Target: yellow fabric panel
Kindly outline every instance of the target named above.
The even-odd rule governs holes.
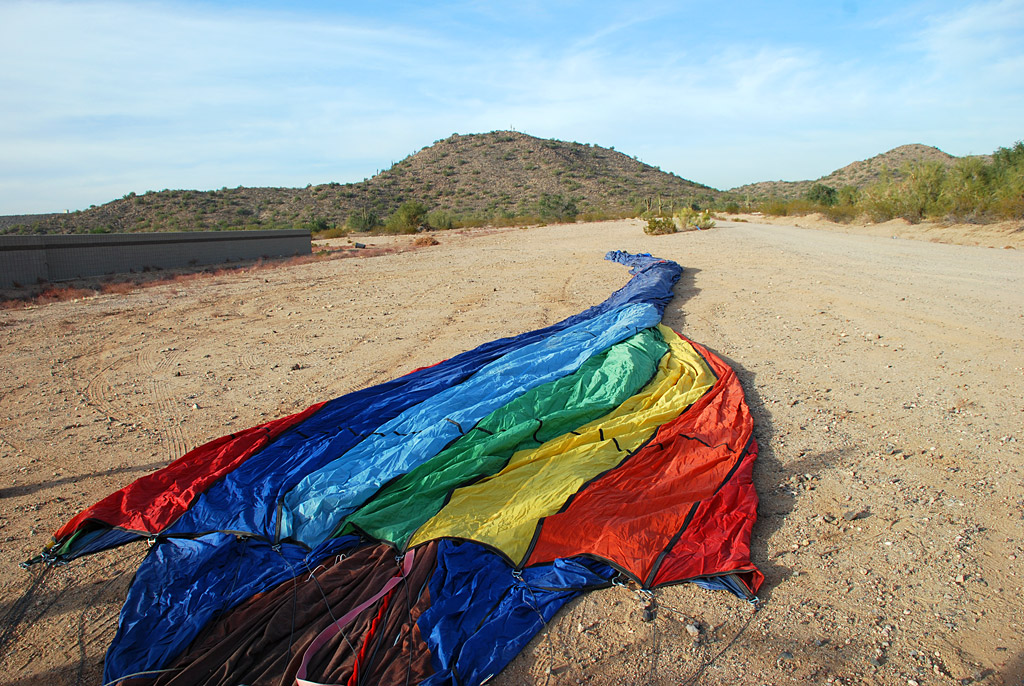
[[[472,485],[455,490],[447,505],[416,532],[409,545],[414,546],[440,537],[454,537],[478,541],[503,551],[515,564],[519,564],[527,552],[539,520],[556,512],[587,481],[619,464],[630,453],[642,446],[659,426],[673,419],[710,389],[715,381],[714,374],[695,350],[668,327],[658,326],[670,350],[661,360],[655,377],[638,393],[607,415],[570,433],[555,438],[534,449],[515,452],[505,469]]]

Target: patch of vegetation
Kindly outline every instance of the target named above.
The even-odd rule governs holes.
[[[348,216],[345,221],[345,226],[349,231],[367,232],[379,227],[381,223],[377,214],[371,210],[365,209],[360,209]]]
[[[674,215],[674,219],[678,228],[682,230],[705,230],[715,227],[715,222],[711,215],[710,210],[699,211],[688,207],[678,212]]]
[[[652,216],[648,219],[644,232],[649,235],[664,235],[676,233],[678,229],[672,218]]]
[[[835,205],[838,201],[838,194],[835,188],[821,183],[816,183],[810,187],[805,197],[808,201],[815,204],[825,206],[830,206]]]
[[[384,230],[388,233],[415,233],[419,227],[425,223],[427,212],[427,207],[418,201],[406,201],[386,220]]]

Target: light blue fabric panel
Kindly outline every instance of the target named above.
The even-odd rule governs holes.
[[[304,478],[285,496],[281,513],[281,539],[292,539],[313,547],[330,535],[339,521],[362,504],[390,479],[405,473],[434,455],[491,412],[533,388],[576,371],[586,360],[643,329],[657,325],[662,317],[659,309],[652,304],[631,304],[573,326],[495,360],[458,386],[442,391],[379,427],[374,434],[331,463]]]

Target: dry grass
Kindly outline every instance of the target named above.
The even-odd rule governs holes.
[[[412,243],[412,246],[417,247],[426,247],[438,245],[439,243],[434,237],[428,234],[418,236]]]

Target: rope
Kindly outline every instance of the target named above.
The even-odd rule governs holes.
[[[411,550],[404,557],[398,574],[388,580],[380,590],[371,597],[352,609],[341,618],[336,620],[321,632],[306,649],[294,682],[300,686],[321,686],[317,683],[306,679],[308,665],[315,653],[319,650],[332,638],[340,632],[348,643],[348,640],[344,633],[343,628],[360,614],[387,594],[391,592],[393,588],[406,579],[412,569],[415,557],[415,550]],[[349,643],[354,655],[358,655],[358,651]]]
[[[180,671],[184,668],[181,667],[174,667],[176,668],[171,668],[143,671],[121,676],[112,681],[102,684],[102,686],[114,686],[124,680],[137,677],[142,677]]]
[[[733,646],[738,639],[748,628],[756,615],[756,611],[750,614],[742,626],[728,643],[716,654],[712,657],[704,661],[691,676],[680,682],[680,686],[692,686],[697,683],[707,669],[722,655]]]

